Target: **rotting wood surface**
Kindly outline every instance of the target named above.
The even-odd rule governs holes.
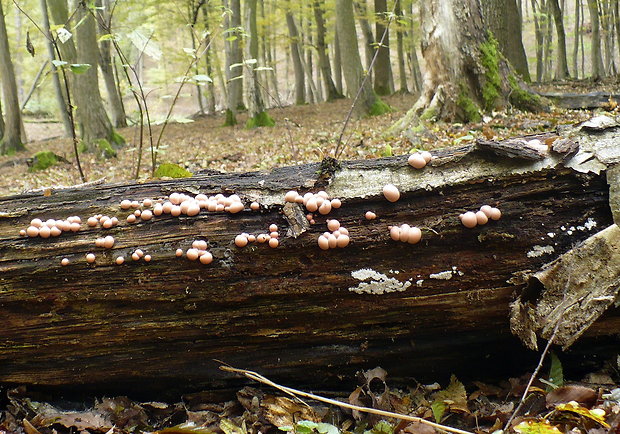
[[[432,164],[417,172],[406,164],[406,157],[342,162],[324,189],[344,205],[327,216],[315,216],[316,223],[298,237],[284,236],[291,223],[281,211],[287,190],[316,191],[318,163],[279,169],[266,173],[198,175],[188,179],[130,184],[101,185],[0,198],[0,382],[46,386],[151,391],[233,387],[240,381],[218,370],[216,360],[255,370],[288,384],[327,389],[353,380],[355,371],[381,365],[395,378],[418,378],[500,372],[521,364],[527,354],[508,327],[509,304],[523,285],[515,276],[534,271],[612,222],[605,171],[581,173],[560,163],[563,156],[550,154],[535,162],[504,158],[473,147],[434,151]],[[246,204],[255,199],[263,205],[260,211],[245,210],[238,214],[201,212],[196,218],[163,216],[129,226],[118,204],[123,199],[161,198],[173,192],[239,194]],[[122,225],[108,230],[83,227],[79,232],[48,239],[20,237],[18,233],[32,218],[88,217],[97,214],[119,217]],[[367,268],[404,284],[405,291],[380,294],[360,294],[349,290],[362,283],[351,272]],[[350,232],[351,244],[343,249],[319,250],[316,238],[326,230],[326,218],[337,218]],[[239,232],[264,233],[272,222],[278,225],[282,235],[278,249],[257,245],[237,249],[232,241]],[[460,224],[458,215],[486,204],[500,207],[503,218],[469,230]],[[207,239],[215,260],[210,266],[175,257],[175,248],[187,249],[195,239]],[[404,223],[422,228],[423,240],[416,246],[390,240],[388,226]],[[136,247],[153,256],[153,260],[113,265],[113,259],[121,253],[127,258]],[[400,186],[402,199],[392,204],[379,193],[387,182]],[[109,234],[117,239],[112,251],[94,247],[94,239]],[[87,252],[98,254],[94,266],[85,262]],[[368,209],[378,214],[376,221],[363,218]],[[69,267],[59,265],[64,256],[71,260]]]

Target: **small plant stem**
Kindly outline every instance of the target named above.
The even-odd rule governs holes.
[[[520,411],[524,404],[530,388],[533,382],[537,376],[543,364],[547,354],[554,340],[560,325],[561,321],[560,319],[556,324],[550,337],[541,355],[537,366],[530,378],[524,392],[516,409],[515,409],[506,423],[504,427],[504,431],[507,431],[509,428],[511,423]]]

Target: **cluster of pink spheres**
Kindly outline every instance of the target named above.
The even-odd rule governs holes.
[[[200,193],[194,197],[181,193],[174,192],[166,199],[155,200],[147,198],[141,201],[124,199],[120,203],[120,209],[125,210],[132,210],[126,219],[128,223],[151,220],[155,216],[169,214],[175,217],[183,215],[196,216],[203,210],[211,212],[227,212],[233,214],[243,211],[246,207],[237,194],[227,196],[220,194],[209,196]],[[309,213],[306,217],[311,224],[315,224],[314,213],[325,215],[342,206],[341,200],[336,198],[331,199],[325,190],[314,193],[310,192],[300,195],[297,191],[291,190],[284,196],[285,202],[297,203],[304,206]],[[63,220],[50,219],[44,222],[37,218],[33,219],[27,229],[20,230],[20,236],[47,238],[51,236],[58,236],[63,232],[78,232],[81,228],[81,219],[76,215]],[[341,225],[337,219],[327,220],[327,227],[330,232],[325,232],[317,238],[318,246],[323,250],[347,247],[350,242],[349,231]],[[241,249],[251,243],[266,243],[272,248],[279,247],[280,239],[277,224],[271,224],[267,233],[254,234],[242,233],[235,236],[234,244]],[[484,205],[476,212],[467,212],[459,216],[463,225],[468,228],[486,224],[489,219],[498,221],[501,217],[500,209]],[[177,257],[186,256],[188,260],[209,264],[213,261],[213,255],[207,249],[209,244],[204,240],[195,240],[185,252],[179,248],[174,252]],[[390,236],[393,240],[413,244],[419,243],[423,235],[419,228],[403,224],[388,227]],[[118,217],[110,217],[99,214],[87,218],[87,225],[93,228],[98,226],[107,229],[119,225]],[[408,164],[417,169],[422,169],[431,161],[432,156],[427,150],[409,155]],[[397,187],[391,184],[383,186],[384,197],[391,202],[400,200],[400,193]],[[110,249],[114,247],[116,241],[111,235],[95,240],[95,246]],[[137,248],[131,255],[132,260],[150,262],[152,257]],[[374,220],[378,216],[372,211],[367,211],[364,216],[368,220]],[[89,263],[94,263],[96,259],[95,253],[88,253],[85,260]],[[259,210],[262,206],[257,202],[251,202],[249,206],[251,210]],[[126,260],[122,255],[115,259],[115,264],[122,265]],[[71,262],[68,258],[63,258],[61,263],[64,267]]]
[[[250,243],[258,242],[259,243],[268,243],[269,247],[273,248],[277,248],[279,245],[279,237],[278,226],[275,224],[271,224],[269,227],[269,233],[262,233],[257,235],[245,233],[241,233],[235,237],[234,242],[237,247],[242,248],[246,246]]]
[[[105,229],[109,229],[118,225],[119,221],[117,217],[112,217],[106,216],[99,214],[92,216],[87,219],[87,225],[90,227],[96,227],[99,225]]]
[[[59,236],[64,232],[76,232],[80,230],[81,226],[81,219],[77,216],[71,216],[64,220],[59,220],[49,219],[44,222],[38,218],[31,220],[30,225],[25,229],[20,230],[20,236],[37,237],[46,238]]]
[[[479,225],[483,225],[487,223],[489,219],[494,220],[499,220],[501,217],[501,212],[498,208],[492,207],[488,205],[483,205],[479,211],[475,212],[469,211],[463,214],[460,214],[459,218],[464,226],[468,228],[473,228]]]
[[[344,248],[350,243],[349,232],[345,227],[341,227],[339,220],[332,219],[327,221],[327,227],[332,232],[326,232],[319,236],[317,240],[319,247],[323,250],[327,250],[331,248]]]
[[[400,226],[389,226],[390,233],[390,237],[395,241],[399,241],[411,244],[416,244],[421,240],[422,236],[421,230],[417,227],[413,227],[407,224],[403,224]]]

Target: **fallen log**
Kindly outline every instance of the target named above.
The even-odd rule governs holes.
[[[334,161],[242,174],[201,174],[184,179],[45,190],[0,198],[0,382],[128,393],[145,393],[238,387],[240,380],[218,370],[219,361],[259,371],[278,381],[302,387],[332,389],[351,384],[356,371],[381,365],[394,378],[437,379],[454,373],[462,377],[521,371],[536,354],[525,349],[510,332],[510,304],[527,286],[528,276],[614,222],[609,202],[615,203],[617,186],[608,187],[605,171],[619,161],[619,125],[608,118],[555,134],[543,134],[497,143],[480,141],[476,145],[433,151],[431,164],[419,171],[407,165],[407,156],[338,163]],[[246,206],[239,213],[200,211],[196,216],[163,214],[131,224],[125,218],[136,211],[119,207],[123,200],[163,200],[176,194],[238,195]],[[323,190],[343,204],[326,215],[315,212],[309,224],[303,205],[284,202],[288,190],[302,192]],[[64,219],[70,216],[81,216],[80,230],[46,238],[19,235],[33,220]],[[327,219],[336,219],[349,231],[350,245],[322,251],[316,239],[327,230]],[[501,209],[502,219],[467,229],[458,216],[487,204]],[[241,233],[257,235],[268,232],[271,224],[278,225],[279,245],[275,248],[255,242],[238,248],[234,239]],[[609,310],[582,338],[615,336],[619,316]],[[206,240],[214,261],[206,264],[176,256],[177,249],[187,252],[194,240]],[[417,245],[392,240],[389,227],[404,224],[421,228],[422,239]],[[98,214],[118,218],[121,223],[108,229],[85,224],[87,218]],[[387,183],[400,189],[400,200],[389,203],[381,192]],[[95,247],[96,239],[109,235],[115,237],[113,248]],[[150,262],[129,259],[138,249],[151,256]],[[377,219],[365,219],[367,210],[376,213]],[[88,253],[96,255],[93,264],[85,260]],[[119,255],[126,259],[120,266],[116,262]]]
[[[556,105],[562,108],[575,110],[582,109],[587,109],[591,110],[599,108],[603,108],[613,110],[617,105],[620,100],[620,95],[615,93],[607,92],[575,93],[559,93],[555,92],[545,93],[543,92],[538,94],[550,100]]]

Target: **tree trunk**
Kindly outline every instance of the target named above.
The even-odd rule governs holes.
[[[555,74],[555,78],[561,80],[569,77],[566,48],[566,40],[563,19],[563,13],[557,0],[548,0],[549,2],[555,25],[558,43],[557,60]]]
[[[373,71],[369,69],[375,50],[375,42],[373,32],[368,20],[368,13],[366,0],[354,0],[354,6],[357,12],[360,26],[364,40],[366,68],[371,78],[372,78]]]
[[[289,385],[331,390],[354,380],[354,372],[382,365],[394,379],[415,377],[421,381],[456,374],[458,378],[523,373],[524,362],[539,357],[518,344],[509,330],[509,305],[516,294],[527,292],[525,278],[613,223],[610,202],[616,211],[620,185],[612,182],[605,164],[618,160],[618,128],[589,133],[584,127],[552,143],[578,143],[582,150],[573,158],[537,145],[525,146],[526,141],[547,140],[555,134],[543,134],[516,140],[435,151],[431,163],[424,170],[413,170],[405,157],[342,162],[340,169],[319,163],[278,169],[271,173],[199,175],[187,179],[48,190],[1,198],[0,239],[0,313],[3,322],[0,382],[96,390],[99,395],[111,389],[150,393],[235,387],[239,380],[218,370],[219,361],[255,370]],[[120,200],[161,199],[174,193],[238,194],[244,203],[261,202],[261,211],[244,210],[236,214],[202,211],[194,217],[164,214],[138,224],[124,223],[128,211],[119,210]],[[46,221],[78,214],[83,220],[96,213],[119,217],[121,224],[110,229],[81,225],[80,231],[46,239],[18,236],[34,217]],[[284,194],[292,188],[302,192],[324,189],[344,205],[309,225],[302,205],[284,203]],[[326,229],[326,218],[335,218],[349,230],[349,246],[321,251],[316,240]],[[484,203],[501,208],[502,218],[469,230],[460,223],[459,213],[479,209]],[[255,243],[240,249],[232,240],[240,233],[263,234],[271,224],[278,224],[279,247]],[[207,266],[175,255],[176,248],[188,249],[196,239],[206,240],[215,261]],[[583,336],[616,339],[618,310],[613,308]],[[391,240],[389,226],[406,224],[422,229],[422,241],[415,245]],[[399,202],[388,202],[382,194],[384,184],[395,183],[402,193]],[[116,238],[112,249],[96,248],[94,240],[107,234]],[[129,260],[136,248],[152,256],[151,262]],[[369,209],[379,216],[374,221],[362,218]],[[86,263],[85,254],[95,253],[95,263]],[[114,264],[118,256],[128,258],[123,265]]]
[[[25,150],[22,139],[22,124],[15,75],[11,58],[9,43],[5,20],[5,16],[1,3],[0,5],[0,79],[2,87],[2,92],[5,108],[5,118],[4,122],[3,135],[0,139],[0,155],[12,153]]]
[[[295,104],[302,105],[306,103],[305,94],[305,77],[302,64],[299,40],[299,36],[292,12],[289,10],[286,11],[286,20],[290,41],[289,45],[290,47],[294,70],[295,78]]]
[[[395,0],[395,7],[396,22],[397,30],[396,28],[397,40],[397,53],[399,77],[399,93],[404,94],[409,93],[407,83],[404,48],[403,33],[404,33],[402,25],[399,21],[404,21],[400,0]]]
[[[515,69],[518,74],[527,82],[531,81],[530,77],[526,54],[523,46],[520,14],[517,7],[516,0],[487,0],[481,2],[485,23],[488,28],[497,40],[502,53],[509,61]]]
[[[572,66],[574,78],[577,79],[579,78],[578,60],[579,50],[579,44],[581,29],[580,22],[581,0],[575,0],[575,14],[574,37],[573,53],[572,62]]]
[[[353,15],[353,7],[352,0],[336,0],[336,13],[337,29],[339,40],[343,71],[349,95],[353,98],[360,91],[359,101],[356,107],[357,113],[368,115],[375,115],[382,114],[389,111],[389,107],[384,103],[380,99],[375,93],[369,80],[364,80],[364,72],[359,54],[357,42],[357,37]]]
[[[374,0],[375,10],[375,41],[379,44],[382,39],[384,33],[383,43],[375,48],[378,52],[376,62],[374,66],[374,90],[379,95],[389,95],[394,92],[389,43],[389,30],[386,26],[388,10],[387,9],[387,0]]]
[[[592,78],[596,80],[605,77],[600,42],[600,26],[598,5],[597,0],[587,0],[592,28],[591,48]]]
[[[614,27],[615,27],[617,44],[618,50],[620,55],[620,12],[619,1],[617,0],[612,0],[612,7],[614,11],[615,22]]]
[[[414,11],[413,4],[411,4],[410,9],[411,22],[410,25],[410,31],[411,35],[410,39],[411,43],[411,48],[408,52],[408,56],[410,64],[410,68],[413,79],[413,87],[415,92],[421,92],[423,86],[421,72],[418,58],[417,53],[418,46],[416,34],[416,28],[414,18]]]
[[[421,3],[423,41],[422,45],[424,59],[426,64],[423,89],[420,97],[411,110],[390,129],[392,133],[402,132],[417,122],[417,117],[423,120],[438,119],[453,121],[480,121],[482,112],[504,108],[508,103],[524,109],[537,110],[543,108],[540,98],[528,90],[524,83],[517,77],[511,67],[498,52],[497,41],[485,34],[482,22],[482,16],[476,0],[450,0],[448,3],[436,1]]]
[[[554,48],[553,41],[553,26],[550,2],[552,0],[546,0],[541,3],[541,9],[545,11],[544,28],[543,62],[544,64],[543,77],[543,81],[549,81],[552,79],[553,69],[553,58],[552,53]]]
[[[115,133],[105,111],[99,90],[97,70],[99,51],[97,45],[96,31],[94,19],[84,5],[79,5],[75,15],[80,24],[76,29],[72,29],[77,43],[77,50],[72,38],[63,43],[59,42],[63,62],[89,64],[90,68],[85,72],[71,75],[71,88],[77,108],[76,112],[81,132],[81,138],[88,151],[99,151],[105,156],[110,156],[115,152],[109,146],[115,147],[123,144],[123,139]],[[48,3],[53,22],[58,25],[65,25],[68,21],[68,15],[67,4],[65,0],[49,0]],[[104,138],[106,142],[99,140]]]
[[[317,30],[317,41],[316,45],[319,59],[319,68],[320,68],[327,101],[331,101],[342,97],[341,93],[337,89],[332,78],[332,74],[328,55],[327,54],[327,45],[325,41],[325,35],[324,4],[324,0],[315,0],[313,3],[313,9]]]
[[[601,26],[603,35],[604,57],[604,62],[603,62],[605,74],[608,76],[615,75],[615,68],[613,44],[614,31],[613,30],[613,12],[609,0],[602,0],[600,4],[601,6]]]
[[[46,0],[40,0],[39,3],[42,15],[42,27],[47,36],[46,37],[46,45],[50,62],[50,67],[52,74],[52,79],[55,95],[59,110],[58,112],[64,127],[65,137],[72,137],[72,133],[73,129],[69,115],[66,101],[66,97],[61,84],[59,73],[52,61],[57,60],[53,43],[51,41],[52,36],[50,30],[50,24]]]
[[[341,95],[345,95],[342,79],[342,61],[341,56],[339,39],[337,27],[334,30],[334,65],[335,85],[337,90]]]
[[[544,37],[543,26],[539,17],[538,9],[536,0],[531,0],[532,9],[532,13],[534,21],[536,42],[536,82],[540,83],[543,79],[544,66],[543,57]]]
[[[239,30],[241,27],[241,11],[240,0],[224,0],[224,6],[230,9],[231,13],[225,15],[225,25],[228,30],[225,42],[226,64],[225,74],[226,74],[228,86],[228,98],[225,125],[234,125],[237,123],[236,118],[237,111],[245,108],[243,101],[243,85],[244,69],[242,65],[243,59],[240,43],[241,34]]]
[[[209,21],[210,12],[209,11],[210,3],[206,1],[202,3],[201,11],[202,10],[204,26],[206,35],[205,40],[205,47],[208,47],[205,52],[205,64],[207,76],[212,80],[205,83],[207,106],[207,112],[210,114],[215,114],[216,108],[215,88],[214,79],[213,62],[211,54],[217,51],[214,41],[211,36],[211,24]]]
[[[116,82],[113,67],[110,40],[101,40],[99,43],[99,65],[104,81],[108,97],[108,101],[112,119],[113,126],[117,128],[122,128],[127,126],[127,122],[126,115],[118,83]],[[100,9],[97,11],[98,15],[99,31],[101,35],[112,33],[110,27],[110,11],[111,5],[109,0],[97,0],[97,4]]]
[[[253,65],[247,65],[246,69],[248,77],[248,86],[249,118],[246,124],[246,128],[252,128],[264,126],[274,126],[274,122],[265,109],[264,101],[261,95],[261,90],[257,73]],[[257,10],[257,0],[247,0],[245,4],[246,6],[246,32],[249,32],[249,36],[246,40],[246,59],[258,59],[259,50],[258,49],[258,35],[256,18]]]

